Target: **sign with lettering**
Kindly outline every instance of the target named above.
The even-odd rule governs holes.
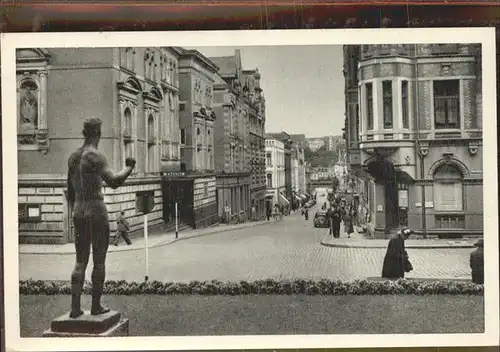
[[[185,176],[185,172],[180,172],[175,171],[171,172],[164,172],[163,175],[165,177],[181,177]]]
[[[433,202],[425,202],[425,208],[433,208]]]
[[[151,212],[154,208],[155,203],[154,200],[154,191],[140,191],[136,192],[136,209],[138,212],[142,212],[143,214],[147,214]]]

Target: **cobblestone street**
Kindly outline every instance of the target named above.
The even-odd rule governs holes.
[[[258,227],[225,232],[181,241],[172,244],[149,249],[149,280],[185,282],[192,280],[248,280],[268,278],[309,278],[313,279],[326,278],[352,279],[357,278],[379,277],[385,250],[381,248],[336,248],[321,246],[320,240],[328,229],[313,228],[312,220],[306,221],[298,213],[284,218],[282,222],[271,221],[267,224]],[[414,278],[470,278],[468,263],[469,249],[452,248],[454,249],[407,249],[415,270],[407,276]],[[75,258],[71,255],[45,254],[40,255],[20,254],[20,279],[68,280]],[[107,280],[127,280],[142,281],[145,275],[145,253],[142,249],[134,251],[109,253],[107,264]],[[91,264],[89,266],[86,279],[90,279]]]

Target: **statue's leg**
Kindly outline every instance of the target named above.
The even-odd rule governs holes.
[[[76,262],[71,277],[72,298],[72,302],[70,316],[72,318],[76,318],[84,314],[81,308],[81,296],[85,278],[85,272],[88,264],[90,252],[90,233],[85,227],[85,222],[81,219],[74,219],[75,233]]]
[[[105,279],[105,264],[106,256],[109,244],[109,238],[110,234],[108,221],[101,222],[93,221],[94,226],[92,238],[93,258],[92,285],[92,300],[91,315],[97,315],[107,313],[111,309],[101,306],[101,300]]]

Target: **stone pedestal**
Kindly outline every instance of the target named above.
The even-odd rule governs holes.
[[[85,311],[83,315],[75,319],[69,317],[69,313],[63,315],[53,320],[51,324],[51,328],[43,333],[42,337],[106,337],[129,336],[129,319],[121,319],[121,314],[115,311],[111,311],[105,314],[93,316],[89,311]]]

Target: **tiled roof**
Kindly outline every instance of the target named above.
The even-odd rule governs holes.
[[[236,56],[226,56],[224,57],[213,57],[209,58],[215,65],[219,67],[219,71],[218,73],[223,77],[232,76],[236,76],[237,72],[237,69]]]

